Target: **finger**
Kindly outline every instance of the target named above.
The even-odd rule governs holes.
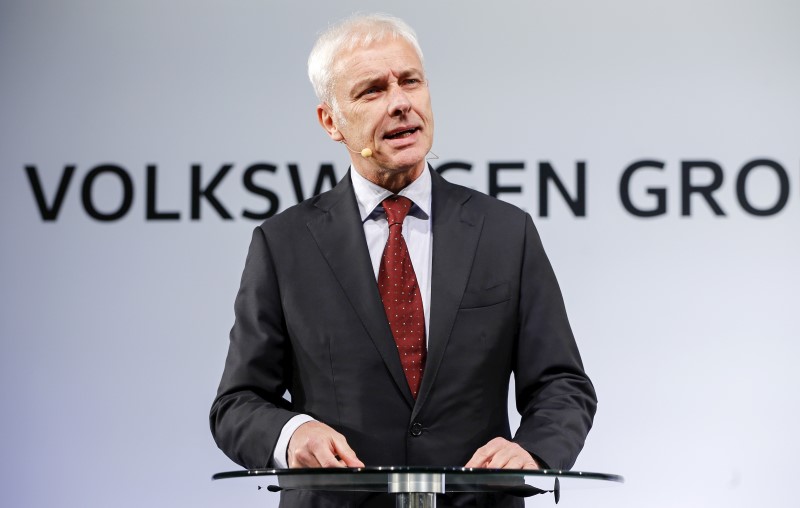
[[[336,456],[332,452],[330,447],[323,447],[311,450],[318,465],[309,467],[344,467]]]
[[[475,456],[477,455],[473,455],[463,467],[468,468],[479,468],[480,466],[480,460]]]
[[[514,455],[509,459],[503,467],[503,469],[523,469],[525,462],[525,457],[518,455]]]
[[[322,454],[317,457],[320,467],[325,468],[341,468],[345,467],[344,463],[336,458],[333,454]]]
[[[506,450],[500,452],[495,456],[496,462],[488,466],[492,468],[513,469],[538,470],[539,465],[530,453],[518,445],[514,445]]]
[[[332,439],[323,444],[315,443],[311,451],[315,458],[318,462],[320,467],[329,468],[333,468],[344,467],[340,460],[335,454],[333,441]]]
[[[355,468],[365,467],[364,463],[360,460],[342,435],[341,439],[334,440],[335,452],[343,466],[341,467],[357,467]]]
[[[515,443],[507,441],[502,448],[498,450],[489,462],[488,468],[519,469],[530,456],[522,447]]]
[[[464,467],[481,468],[489,467],[488,463],[492,458],[508,441],[502,438],[498,437],[491,440],[485,445],[478,449],[470,460]]]
[[[485,467],[494,454],[499,444],[497,440],[499,438],[495,438],[490,441],[476,450],[471,459],[463,467]]]
[[[465,465],[464,467],[469,468],[480,468],[485,467],[487,456],[485,449],[482,447],[477,450],[470,459]]]
[[[289,459],[287,463],[290,468],[314,468],[321,467],[318,461],[310,451],[306,448],[302,448],[289,453]]]
[[[497,451],[487,462],[486,467],[492,469],[501,469],[505,467],[512,455],[512,451],[506,448]]]
[[[532,458],[530,461],[525,462],[525,463],[522,468],[522,469],[533,470],[539,470],[540,468],[538,464],[535,459]]]

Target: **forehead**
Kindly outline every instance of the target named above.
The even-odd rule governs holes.
[[[413,46],[402,38],[395,39],[387,38],[365,46],[359,46],[342,50],[336,57],[336,63],[334,69],[335,82],[340,83],[351,83],[373,75],[385,75],[388,71],[397,74],[413,71],[423,72],[422,64]]]

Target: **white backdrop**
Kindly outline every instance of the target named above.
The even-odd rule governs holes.
[[[513,163],[524,168],[498,171],[497,186],[521,188],[499,196],[532,212],[562,286],[575,333],[600,400],[596,422],[576,469],[625,474],[623,487],[563,493],[561,506],[626,507],[795,507],[793,469],[800,448],[797,433],[800,399],[797,393],[800,190],[800,4],[791,0],[709,1],[344,2],[299,3],[256,1],[3,1],[0,5],[0,408],[0,498],[5,507],[275,506],[278,498],[245,481],[210,482],[211,473],[236,468],[212,443],[206,417],[223,367],[234,299],[252,228],[259,222],[242,217],[243,210],[263,212],[271,203],[243,185],[247,167],[270,163],[253,180],[274,194],[280,210],[297,202],[288,164],[297,164],[303,195],[311,195],[321,163],[333,163],[337,178],[345,173],[348,155],[315,124],[313,92],[305,77],[305,60],[318,30],[355,10],[383,10],[407,19],[417,30],[426,55],[436,120],[435,165],[461,161],[472,169],[444,173],[451,180],[489,192],[491,163]],[[572,197],[577,193],[576,166],[586,164],[585,215],[577,218],[550,184],[548,217],[539,214],[539,163],[550,162]],[[725,215],[717,215],[700,193],[689,196],[689,214],[682,214],[682,163],[715,162],[721,183],[711,195]],[[658,161],[664,168],[638,170],[630,181],[630,199],[639,209],[654,209],[658,197],[647,189],[665,189],[665,214],[638,218],[623,207],[619,186],[625,167],[642,160]],[[224,221],[206,198],[192,214],[192,165],[199,165],[201,188],[227,163],[233,166],[212,193],[233,218]],[[776,214],[760,217],[748,212],[737,197],[737,179],[746,163],[767,158],[787,172],[782,184],[775,169],[760,166],[746,175],[745,201],[757,209],[770,209],[788,188],[787,202]],[[54,220],[43,220],[26,167],[30,165]],[[687,184],[702,186],[714,181],[712,169],[691,169]],[[155,206],[147,219],[148,165],[154,165]],[[53,203],[67,166],[75,166],[57,213]],[[86,200],[97,216],[121,212],[119,220],[97,221],[84,209]],[[130,178],[130,208],[124,206],[123,179]],[[177,214],[178,219],[154,220],[155,212]],[[530,505],[548,505],[552,499],[533,499]]]

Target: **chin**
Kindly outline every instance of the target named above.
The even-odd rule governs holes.
[[[420,168],[420,166],[424,164],[424,159],[422,160],[416,160],[415,162],[401,163],[394,163],[387,167],[390,173],[398,174],[409,173],[413,173]]]
[[[425,157],[429,151],[421,152],[416,150],[412,153],[406,153],[393,157],[388,162],[387,167],[395,168],[400,172],[411,171],[425,164]]]

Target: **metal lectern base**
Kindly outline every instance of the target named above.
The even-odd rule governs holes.
[[[394,473],[390,474],[388,480],[388,492],[396,494],[396,508],[436,508],[436,498],[437,494],[445,492],[444,473],[420,472],[417,473],[404,473],[406,474]]]

